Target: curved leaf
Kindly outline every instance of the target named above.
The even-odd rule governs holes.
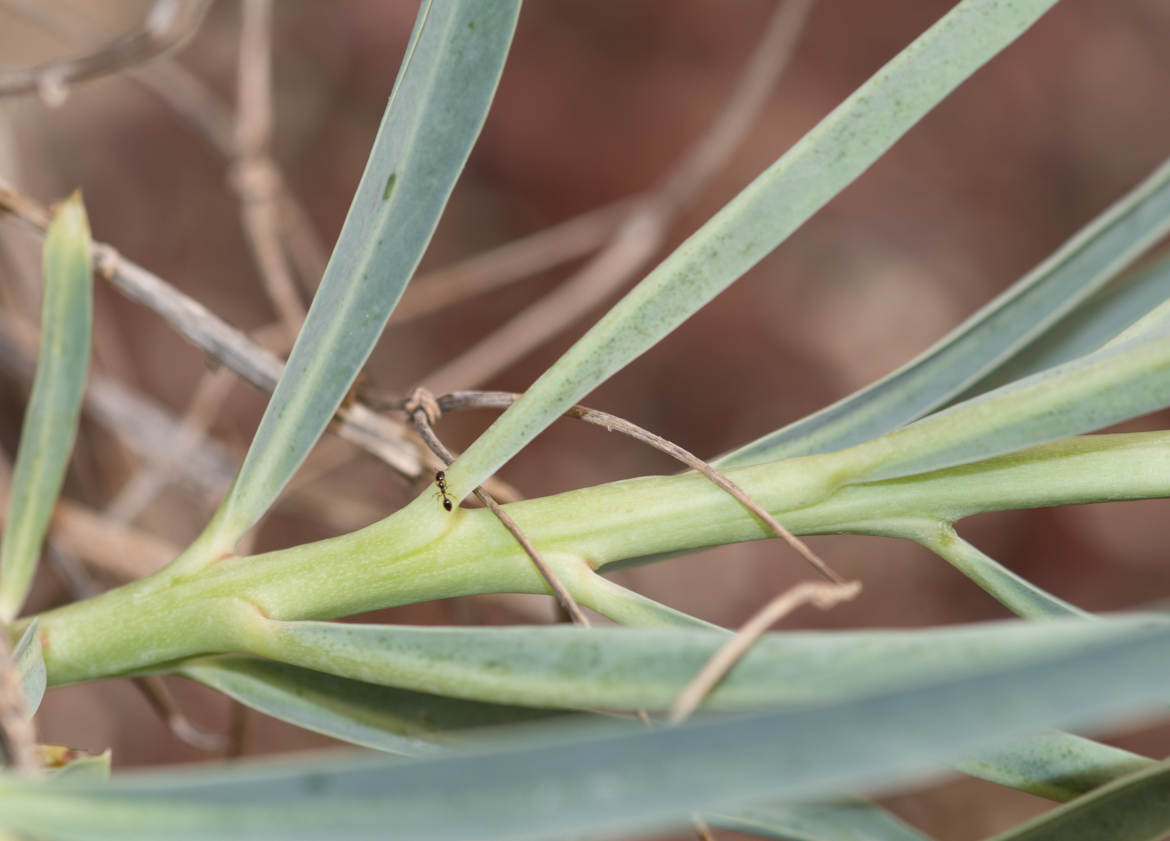
[[[1098,429],[1170,406],[1170,324],[1162,324],[1128,341],[1107,345],[1098,351],[953,406],[916,423],[841,453],[850,481],[873,481],[917,474],[986,459]]]
[[[448,731],[523,721],[549,717],[549,711],[463,701],[370,684],[261,658],[220,656],[187,661],[171,672],[195,680],[269,716],[351,743],[393,753],[417,756],[436,754],[444,749],[441,744],[458,744]]]
[[[1148,768],[1156,764],[1154,760],[1074,735],[1057,731],[1046,730],[948,762],[950,766],[971,775],[1057,801],[1069,801],[1116,779]]]
[[[333,254],[306,321],[237,478],[203,538],[179,563],[198,565],[229,550],[271,505],[328,424],[367,358],[423,254],[485,118],[504,65],[519,10],[519,0],[427,0],[422,5],[403,64],[364,173]]]
[[[1163,258],[1112,285],[1081,305],[1030,344],[968,388],[955,402],[960,402],[1016,380],[1096,351],[1170,296],[1170,258]]]
[[[1052,0],[1025,0],[1008,4],[987,0],[964,0],[872,77],[665,260],[566,353],[463,454],[447,472],[447,484],[460,499],[500,467],[566,409],[664,337],[765,256],[867,168],[959,84],[1019,36],[1056,2]]]
[[[17,616],[30,587],[52,512],[59,496],[76,434],[89,364],[92,327],[92,278],[90,230],[80,193],[76,193],[58,209],[44,241],[44,278],[40,347],[35,377],[24,419],[14,471],[0,553],[0,622],[10,622]]]
[[[409,761],[368,758],[241,764],[225,769],[139,772],[119,775],[108,785],[41,786],[14,775],[0,775],[0,827],[39,837],[77,839],[251,839],[384,838],[390,829],[396,841],[542,841],[582,835],[643,831],[685,824],[691,811],[721,812],[772,799],[814,799],[842,789],[895,784],[928,770],[939,759],[1047,725],[1112,724],[1155,707],[1170,690],[1170,629],[1163,625],[1073,655],[1063,654],[977,676],[829,705],[742,717],[695,720],[667,729],[612,722],[549,725],[501,735],[500,743],[461,755]]]
[[[34,714],[39,707],[46,689],[47,677],[39,633],[38,621],[35,617],[25,629],[13,649],[12,656],[17,668],[29,713]]]
[[[1100,841],[1105,838],[1121,841],[1156,841],[1170,833],[1170,764],[1159,763],[1154,766],[1118,780],[1080,799],[1038,817],[1020,826],[991,837],[986,841]]]
[[[860,798],[840,798],[818,804],[796,804],[774,803],[758,804],[737,810],[733,813],[703,814],[704,819],[712,825],[756,836],[787,841],[929,841],[929,837],[912,828],[881,808]]]
[[[1144,181],[1064,244],[1060,249],[917,358],[873,384],[828,407],[727,454],[714,462],[723,468],[842,449],[880,436],[939,408],[981,376],[986,384],[968,393],[977,394],[995,385],[1009,381],[1000,371],[1009,369],[1021,376],[1044,368],[1023,368],[1012,364],[1022,350],[1027,355],[1030,343],[1078,317],[1077,305],[1121,272],[1170,231],[1170,164],[1168,160]],[[1097,319],[1125,317],[1113,299],[1111,308],[1092,307]],[[1140,284],[1134,290],[1160,292],[1166,281]],[[1124,328],[1123,324],[1099,342],[1082,350],[1089,353]],[[1082,354],[1075,352],[1043,366],[1050,367]],[[1078,321],[1084,331],[1085,315]],[[1169,288],[1157,301],[1170,295]]]
[[[296,665],[367,682],[473,700],[553,708],[664,709],[727,639],[725,633],[677,628],[582,628],[570,627],[444,628],[267,621],[256,629],[256,653]],[[708,698],[706,709],[726,710],[816,704],[992,669],[1003,665],[1091,649],[1107,641],[1166,624],[1149,616],[1118,618],[1109,622],[1086,622],[1082,619],[1053,619],[1043,622],[1004,622],[911,631],[886,630],[772,633],[759,640]]]

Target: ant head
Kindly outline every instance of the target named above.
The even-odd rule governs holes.
[[[437,471],[436,474],[435,481],[440,485],[444,483],[445,479],[445,471]]]

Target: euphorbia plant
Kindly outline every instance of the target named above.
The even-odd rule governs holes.
[[[668,728],[657,717],[727,638],[727,632],[623,589],[597,574],[616,562],[771,536],[740,504],[698,474],[649,477],[508,505],[508,511],[576,600],[626,628],[428,628],[342,624],[324,621],[382,607],[475,593],[548,593],[548,584],[491,512],[458,505],[549,424],[738,278],[860,174],[947,94],[1030,26],[1056,0],[965,0],[884,67],[648,275],[555,364],[444,472],[451,511],[432,485],[396,514],[352,535],[256,556],[236,556],[235,546],[272,504],[342,403],[416,267],[485,117],[509,48],[518,2],[424,2],[362,181],[317,296],[238,477],[206,529],[172,565],[143,580],[37,616],[16,620],[36,553],[5,554],[0,595],[36,704],[38,674],[51,685],[116,676],[178,673],[270,714],[373,749],[417,756],[410,761],[367,755],[53,784],[10,774],[0,778],[0,826],[41,838],[253,837],[554,838],[671,826],[699,811],[709,822],[783,838],[922,837],[850,792],[910,779],[937,761],[1069,804],[1003,837],[1096,837],[1108,825],[1123,838],[1154,838],[1170,829],[1163,764],[1047,727],[1100,725],[1151,707],[1170,693],[1170,625],[1155,614],[1091,619],[1003,568],[956,535],[954,521],[984,511],[1166,495],[1166,432],[1075,437],[1170,405],[1170,337],[1163,307],[1134,306],[1118,321],[1116,300],[1144,301],[1170,279],[1160,262],[1124,282],[1106,310],[1094,296],[1170,230],[1170,166],[1157,171],[1014,286],[905,368],[840,403],[723,457],[718,467],[796,534],[881,534],[918,540],[951,562],[1028,621],[903,632],[776,633],[760,640],[705,701],[706,716]],[[42,534],[52,494],[34,494],[28,476],[60,477],[62,431],[42,445],[29,429],[18,460],[10,534]],[[76,200],[60,211],[46,246],[46,288],[88,277],[89,238]],[[44,347],[35,394],[80,395],[86,341]],[[47,293],[43,336],[83,336],[84,306],[60,313]],[[587,711],[646,712],[649,726]],[[551,717],[553,721],[487,730],[471,728]]]

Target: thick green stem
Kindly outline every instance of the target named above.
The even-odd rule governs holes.
[[[254,649],[257,617],[288,621],[333,618],[385,607],[455,596],[495,592],[548,593],[545,583],[508,532],[485,510],[446,511],[426,492],[406,508],[367,529],[335,539],[253,557],[226,559],[189,576],[162,574],[42,615],[40,624],[51,685],[122,674],[186,656]],[[728,474],[794,533],[882,533],[874,523],[912,520],[950,522],[979,511],[1170,495],[1170,433],[1077,438],[978,464],[911,478],[844,487],[820,503],[804,506],[805,493],[846,468],[849,451],[734,469]],[[507,510],[535,544],[565,570],[575,598],[623,621],[636,622],[661,611],[579,574],[622,559],[770,537],[772,533],[730,497],[698,474],[647,477],[509,505]]]

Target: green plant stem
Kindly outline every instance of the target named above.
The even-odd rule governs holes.
[[[383,522],[346,536],[258,556],[226,559],[189,577],[159,575],[40,616],[49,685],[111,676],[185,657],[224,652],[256,653],[261,620],[328,619],[391,606],[462,595],[497,592],[548,593],[547,586],[507,531],[485,510],[446,511],[426,493]],[[893,522],[916,520],[951,522],[981,511],[1170,496],[1170,432],[1080,437],[980,463],[915,477],[847,486],[817,504],[802,506],[803,493],[845,470],[850,451],[739,468],[728,475],[796,534],[881,533]],[[772,533],[731,498],[697,473],[626,481],[509,505],[510,513],[583,603],[624,621],[660,621],[668,610],[593,580],[591,571],[621,559],[770,537]]]

